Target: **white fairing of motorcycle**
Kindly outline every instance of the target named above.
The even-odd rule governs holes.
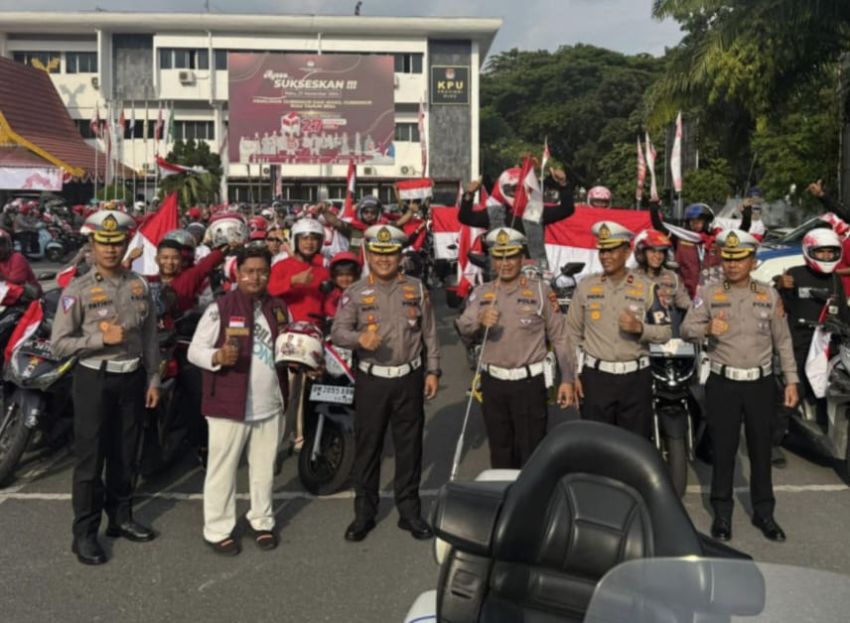
[[[432,590],[421,594],[411,607],[404,619],[405,623],[435,623],[437,619],[436,611],[437,607],[437,591]],[[515,482],[521,470],[507,469],[489,469],[480,473],[475,479],[476,481],[499,482]],[[437,564],[441,566],[449,550],[449,545],[440,539],[434,538],[434,554]]]

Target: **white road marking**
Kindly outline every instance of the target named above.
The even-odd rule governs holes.
[[[20,484],[14,486],[6,489],[0,489],[0,505],[6,500],[10,494],[17,494],[24,488],[46,473],[56,464],[61,460],[70,455],[70,450],[66,449],[60,450],[47,461],[30,469],[19,476]]]
[[[69,501],[71,497],[70,493],[21,492],[19,486],[0,491],[0,503],[6,500],[37,501]],[[808,485],[777,485],[773,487],[776,493],[842,493],[850,490],[847,486],[839,484],[812,484]],[[273,494],[273,499],[278,500],[349,500],[354,498],[354,490],[348,490],[327,496],[316,496],[305,492],[291,491],[280,491]],[[158,499],[173,501],[200,501],[204,498],[202,493],[190,493],[163,491],[160,492],[136,494],[135,498],[147,501]],[[687,493],[703,495],[710,493],[710,488],[698,485],[688,486]],[[440,490],[435,489],[420,490],[420,496],[428,498],[435,497]],[[250,493],[236,493],[236,498],[240,500],[250,500]],[[393,499],[393,493],[388,491],[380,494],[382,499]],[[749,491],[749,487],[736,487],[735,492],[745,493]]]

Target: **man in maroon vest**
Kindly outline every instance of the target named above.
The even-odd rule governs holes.
[[[248,246],[237,255],[237,289],[222,297],[208,307],[198,325],[188,352],[189,361],[203,370],[202,414],[207,417],[209,432],[209,451],[204,490],[204,538],[217,553],[235,556],[241,550],[232,534],[236,521],[236,475],[243,450],[247,444],[251,505],[247,518],[254,531],[257,545],[264,550],[274,549],[279,541],[273,530],[272,492],[275,460],[283,424],[282,416],[287,395],[286,372],[275,368],[274,342],[289,320],[284,301],[267,295],[271,258],[266,247]]]

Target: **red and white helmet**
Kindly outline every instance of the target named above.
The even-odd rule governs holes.
[[[207,230],[206,236],[212,247],[218,247],[233,243],[240,243],[245,241],[248,236],[248,228],[244,219],[241,215],[231,212],[223,212],[213,217]]]
[[[595,186],[590,189],[587,194],[587,203],[593,207],[610,207],[613,197],[611,192],[607,187],[601,186]],[[594,202],[602,203],[606,204],[604,206],[600,205],[598,206],[594,205]]]
[[[491,195],[494,199],[507,206],[513,207],[515,194],[520,181],[521,168],[517,167],[504,170],[494,185]]]
[[[324,359],[324,344],[322,332],[314,325],[308,322],[296,322],[288,325],[275,341],[275,362],[301,366],[314,370],[320,368]]]
[[[262,216],[254,216],[247,221],[250,232],[261,231],[266,231],[268,226],[267,220]]]
[[[311,218],[301,218],[296,221],[291,228],[290,233],[292,239],[294,242],[299,235],[314,234],[318,236],[323,240],[325,236],[325,228],[318,220]]]
[[[842,256],[842,248],[841,241],[837,233],[831,229],[821,228],[817,228],[807,233],[803,238],[802,247],[804,259],[807,265],[815,271],[826,274],[832,274],[841,260]],[[817,259],[814,255],[815,252],[822,249],[828,249],[832,251],[830,260]]]
[[[666,250],[672,247],[672,243],[669,237],[664,233],[654,229],[647,229],[640,232],[633,241],[633,247],[636,254],[642,252],[648,248],[660,250]]]

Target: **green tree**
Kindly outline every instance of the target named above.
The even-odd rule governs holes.
[[[218,199],[222,171],[220,157],[210,151],[209,145],[204,141],[197,141],[191,139],[185,142],[181,140],[176,141],[171,152],[167,156],[166,161],[190,167],[203,167],[207,173],[186,173],[170,176],[162,180],[160,184],[160,198],[177,191],[181,206],[186,209],[199,203],[212,203]]]

